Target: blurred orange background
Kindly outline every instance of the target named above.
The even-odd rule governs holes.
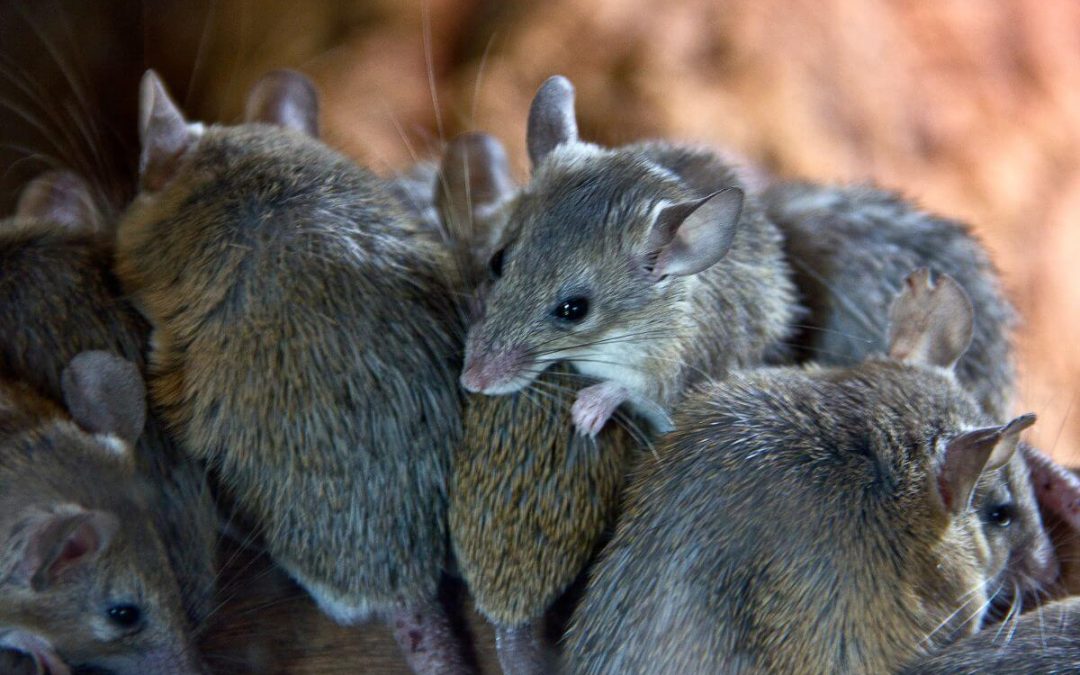
[[[437,153],[440,141],[464,130],[485,129],[505,141],[520,178],[526,178],[524,131],[528,104],[540,81],[561,72],[576,84],[582,137],[610,145],[652,135],[725,145],[780,175],[827,181],[873,181],[901,191],[927,208],[971,223],[997,260],[1008,290],[1025,319],[1016,339],[1020,375],[1018,408],[1040,413],[1030,440],[1070,464],[1080,464],[1080,346],[1080,205],[1080,4],[1072,0],[889,2],[881,0],[777,0],[650,2],[643,0],[547,0],[538,2],[479,0],[334,2],[323,0],[84,2],[0,2],[0,204],[7,213],[22,183],[51,164],[65,164],[97,178],[104,199],[118,207],[132,190],[135,158],[135,106],[138,77],[146,66],[157,68],[194,119],[236,121],[248,87],[269,68],[296,67],[313,77],[324,94],[323,124],[326,141],[383,173]]]

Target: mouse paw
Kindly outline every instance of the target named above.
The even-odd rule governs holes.
[[[598,384],[587,387],[579,391],[571,410],[572,418],[579,433],[586,436],[595,437],[621,403],[625,402],[629,397],[629,391],[620,385],[608,382]]]

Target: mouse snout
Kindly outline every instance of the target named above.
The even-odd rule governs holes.
[[[523,377],[525,350],[522,346],[506,349],[469,350],[466,356],[465,363],[460,379],[462,386],[467,390],[474,393],[497,394],[513,392],[525,386],[533,378]]]

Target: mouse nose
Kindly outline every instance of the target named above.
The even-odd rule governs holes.
[[[481,364],[475,360],[471,360],[471,362],[467,363],[460,377],[460,384],[468,391],[474,393],[480,393],[489,383],[488,379]]]
[[[493,355],[489,354],[468,354],[460,379],[462,386],[467,390],[474,393],[491,393],[512,380],[520,374],[524,353],[524,348],[516,347],[498,351]]]

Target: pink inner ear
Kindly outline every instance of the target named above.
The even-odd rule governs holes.
[[[54,571],[70,565],[92,552],[97,550],[98,544],[98,538],[96,532],[88,523],[84,523],[75,529],[63,545],[63,549],[57,557],[52,566]]]
[[[51,521],[40,526],[32,536],[24,564],[27,573],[31,575],[30,584],[35,590],[41,590],[57,580],[67,571],[94,555],[102,548],[103,540],[94,515],[85,512],[72,516],[52,516]]]

